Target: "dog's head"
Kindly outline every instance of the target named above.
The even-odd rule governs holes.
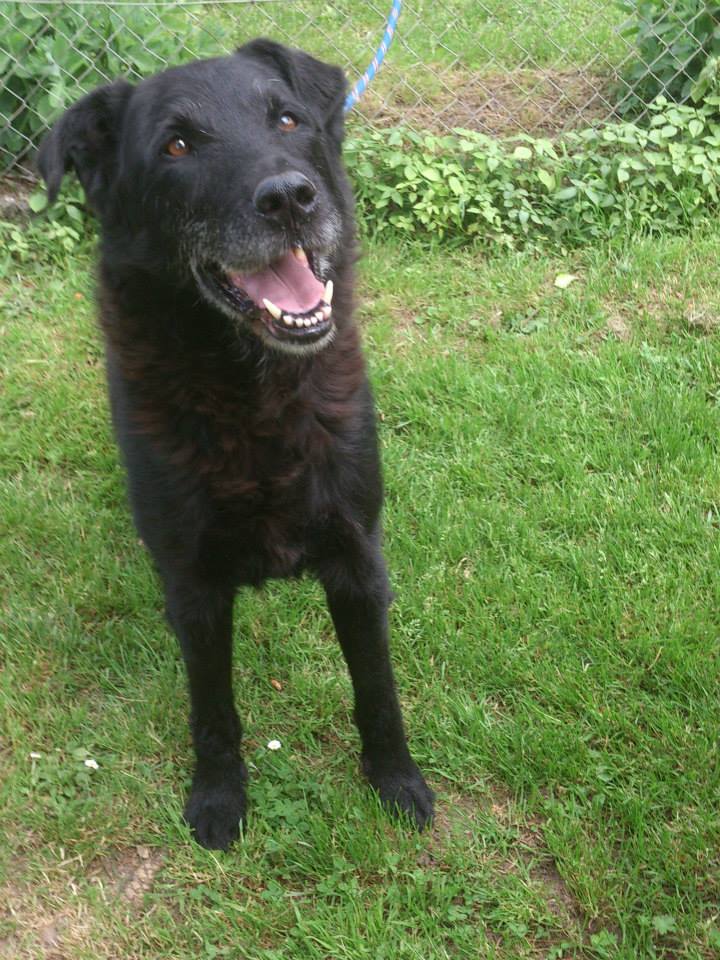
[[[175,67],[133,86],[122,81],[95,90],[67,110],[42,143],[37,161],[51,200],[56,198],[64,173],[73,168],[102,224],[104,250],[117,262],[148,272],[193,294],[197,290],[207,302],[271,346],[290,352],[309,352],[328,344],[333,336],[332,280],[350,255],[353,239],[351,200],[340,159],[345,81],[342,70],[268,40],[255,40],[229,56]]]

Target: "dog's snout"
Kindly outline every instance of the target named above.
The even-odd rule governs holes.
[[[283,223],[307,217],[316,208],[317,190],[312,181],[298,171],[290,171],[282,174],[265,178],[258,184],[253,197],[255,208],[265,216]]]

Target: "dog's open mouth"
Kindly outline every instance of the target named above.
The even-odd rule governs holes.
[[[235,311],[259,317],[267,331],[274,339],[288,344],[307,345],[317,343],[327,336],[333,328],[332,309],[333,283],[319,280],[305,251],[300,247],[295,247],[260,271],[246,273],[215,266],[209,271],[216,286]]]

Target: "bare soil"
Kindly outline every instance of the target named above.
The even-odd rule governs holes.
[[[106,946],[99,938],[91,908],[78,885],[61,872],[54,884],[49,881],[34,889],[21,879],[10,883],[0,893],[4,907],[0,912],[5,935],[0,937],[0,960],[74,960],[82,950],[95,949],[98,960],[107,956]],[[165,860],[164,852],[153,848],[137,846],[116,851],[87,865],[88,880],[99,888],[103,900],[122,910],[130,917],[143,911],[143,898],[150,889]],[[22,874],[22,865],[18,863],[17,873]],[[60,866],[70,865],[71,860]]]
[[[595,124],[613,117],[612,78],[591,73],[578,67],[560,70],[522,69],[500,73],[474,73],[457,69],[441,74],[441,83],[437,90],[420,98],[410,84],[402,81],[394,88],[389,102],[371,88],[361,104],[361,113],[375,125],[385,127],[400,124],[423,130],[443,133],[456,128],[471,129],[492,136],[506,137],[523,133],[536,136],[555,136],[566,130]]]
[[[34,186],[27,181],[8,176],[0,180],[0,220],[21,220],[26,218],[29,214],[28,198]]]

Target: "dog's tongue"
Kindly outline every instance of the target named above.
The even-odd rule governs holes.
[[[234,285],[243,289],[258,306],[262,307],[264,299],[270,300],[282,310],[292,314],[304,313],[316,307],[322,298],[324,287],[315,277],[307,264],[290,251],[281,258],[263,270],[252,274],[228,273],[229,278]]]

